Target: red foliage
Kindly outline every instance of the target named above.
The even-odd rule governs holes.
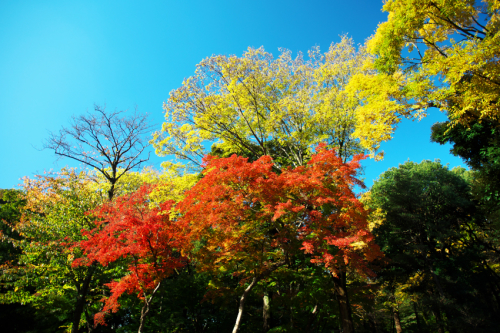
[[[159,282],[185,263],[187,259],[181,256],[179,252],[189,253],[202,270],[230,269],[233,273],[261,279],[287,261],[292,256],[302,251],[311,255],[311,262],[323,265],[335,275],[347,266],[363,274],[372,275],[366,264],[382,255],[367,227],[367,213],[351,188],[364,185],[356,177],[362,155],[356,156],[351,162],[343,163],[333,150],[320,146],[307,165],[275,172],[272,160],[269,156],[264,156],[252,163],[245,158],[234,155],[228,158],[206,157],[202,179],[186,193],[186,197],[174,207],[180,215],[174,220],[168,218],[174,202],[165,202],[156,208],[150,208],[148,201],[149,187],[143,187],[131,196],[119,198],[91,213],[99,218],[96,228],[88,232],[82,231],[88,239],[80,243],[87,256],[85,261],[75,262],[75,265],[89,265],[96,261],[105,266],[121,258],[127,258],[129,274],[117,282],[108,283],[112,295],[107,299],[102,313],[96,316],[96,322],[102,323],[105,312],[116,311],[119,306],[118,299],[123,292],[132,293],[137,292],[140,297],[155,289]]]
[[[272,264],[301,250],[312,255],[312,262],[325,265],[334,275],[347,264],[361,273],[372,275],[365,263],[382,255],[367,227],[367,212],[352,191],[353,185],[364,186],[356,177],[359,161],[365,157],[359,154],[351,162],[343,163],[333,150],[320,146],[307,165],[283,171],[279,174],[273,171],[273,162],[269,156],[265,156],[252,163],[245,158],[234,156],[227,158],[206,157],[203,177],[186,195],[186,199],[177,206],[182,215],[182,220],[189,225],[191,240],[203,240],[205,246],[197,252],[197,258],[204,263],[203,268],[213,270],[237,261],[236,269],[243,273],[251,271],[261,274]]]
[[[130,294],[136,292],[141,299],[147,293],[155,289],[159,282],[173,273],[175,269],[183,266],[187,260],[180,254],[180,250],[185,243],[185,237],[182,225],[171,220],[168,215],[174,202],[170,201],[162,203],[158,208],[150,208],[148,198],[151,188],[145,185],[132,195],[118,198],[114,201],[104,205],[91,213],[97,217],[96,228],[90,231],[81,230],[83,234],[87,239],[79,244],[88,256],[84,259],[76,260],[73,265],[90,265],[96,261],[105,266],[121,258],[127,258],[126,262],[130,273],[116,282],[111,282],[106,285],[111,288],[111,297],[104,299],[105,305],[101,313],[97,314],[95,318],[96,324],[104,324],[104,315],[108,312],[116,312],[119,307],[118,298],[125,292]]]

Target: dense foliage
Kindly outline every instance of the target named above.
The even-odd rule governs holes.
[[[447,112],[453,124],[469,125],[474,122],[483,120],[494,122],[498,127],[500,86],[499,78],[500,68],[498,58],[500,50],[500,3],[496,0],[390,0],[385,3],[383,9],[389,13],[388,21],[380,24],[374,36],[368,43],[368,49],[374,56],[373,61],[366,66],[377,70],[368,74],[358,74],[349,84],[349,90],[363,101],[356,115],[358,119],[356,133],[364,147],[377,150],[381,141],[390,139],[395,127],[403,117],[414,118],[425,116],[431,106]]]
[[[146,161],[142,135],[149,127],[144,116],[123,117],[96,107],[95,114],[74,118],[73,126],[48,140],[57,154],[79,160],[95,169],[81,172],[69,170],[26,178],[21,190],[0,190],[0,321],[8,332],[284,332],[448,332],[496,332],[500,324],[500,157],[498,128],[499,86],[499,2],[495,0],[389,0],[383,7],[390,15],[364,47],[358,47],[345,35],[324,54],[317,48],[295,58],[285,49],[276,59],[262,48],[250,49],[241,56],[213,55],[198,64],[194,75],[184,80],[164,104],[166,121],[151,141],[160,156],[171,155],[178,162],[165,162],[163,171],[133,169]],[[447,112],[449,121],[433,125],[431,141],[453,144],[452,153],[463,158],[472,170],[442,166],[439,161],[407,162],[384,172],[367,192],[360,178],[363,153],[369,150],[375,158],[381,142],[390,138],[401,117],[420,118],[433,106]],[[82,145],[72,147],[65,137],[80,141]]]
[[[384,172],[371,188],[369,202],[371,206],[384,212],[383,222],[377,225],[373,231],[379,244],[391,262],[379,272],[379,279],[387,284],[387,288],[399,289],[401,297],[408,297],[418,307],[430,309],[434,316],[438,331],[444,332],[445,328],[454,332],[493,331],[497,324],[495,316],[499,308],[495,295],[499,292],[496,282],[497,276],[493,269],[496,265],[489,260],[493,248],[489,243],[486,222],[471,194],[471,189],[459,170],[449,170],[438,162],[423,161],[419,164],[408,162]]]

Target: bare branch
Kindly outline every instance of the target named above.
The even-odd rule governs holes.
[[[149,144],[144,138],[152,128],[147,122],[148,114],[138,114],[137,110],[130,116],[122,116],[123,111],[108,112],[104,107],[94,105],[94,111],[77,117],[73,115],[70,127],[64,127],[57,133],[50,133],[49,137],[42,147],[54,150],[55,154],[61,157],[67,157],[80,162],[97,170],[110,182],[111,188],[108,194],[111,200],[114,194],[114,185],[123,174],[138,167],[149,159],[149,153],[147,158],[139,158]]]

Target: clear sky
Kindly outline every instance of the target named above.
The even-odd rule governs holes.
[[[15,188],[23,176],[30,176],[51,169],[57,170],[66,165],[79,166],[70,160],[58,160],[52,151],[38,151],[50,131],[55,132],[68,123],[72,115],[80,115],[93,108],[93,104],[106,105],[108,109],[131,110],[137,107],[139,111],[149,113],[151,121],[158,130],[163,120],[162,105],[170,91],[180,86],[183,79],[193,74],[197,63],[213,54],[241,54],[249,47],[264,47],[267,51],[277,55],[280,47],[288,48],[295,54],[318,45],[325,51],[332,42],[338,42],[341,34],[347,34],[361,45],[387,17],[381,10],[382,1],[372,0],[342,1],[338,0],[268,1],[255,0],[223,1],[174,0],[152,1],[81,1],[25,0],[21,1],[0,1],[0,180],[0,188]],[[409,159],[417,162],[439,158],[450,166],[465,165],[461,160],[449,154],[449,147],[429,142],[430,127],[434,122],[445,120],[445,116],[435,110],[428,118],[420,122],[404,121],[396,132],[394,139],[381,147],[387,155],[383,162],[366,161],[366,182],[369,187],[380,173]],[[158,168],[163,158],[154,156],[149,163]]]

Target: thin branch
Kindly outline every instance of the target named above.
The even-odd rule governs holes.
[[[149,144],[143,142],[143,138],[151,128],[147,123],[147,115],[138,114],[137,110],[130,117],[119,117],[123,111],[107,112],[105,108],[95,105],[94,114],[82,115],[78,117],[72,117],[73,122],[69,128],[63,127],[58,134],[50,133],[48,140],[44,143],[43,148],[48,148],[54,151],[56,155],[73,159],[97,170],[113,185],[125,173],[132,169],[137,168],[149,159],[149,153],[147,158],[139,158]],[[119,168],[124,170],[117,175]],[[109,193],[111,199],[114,193]],[[111,173],[107,171],[111,168]]]

